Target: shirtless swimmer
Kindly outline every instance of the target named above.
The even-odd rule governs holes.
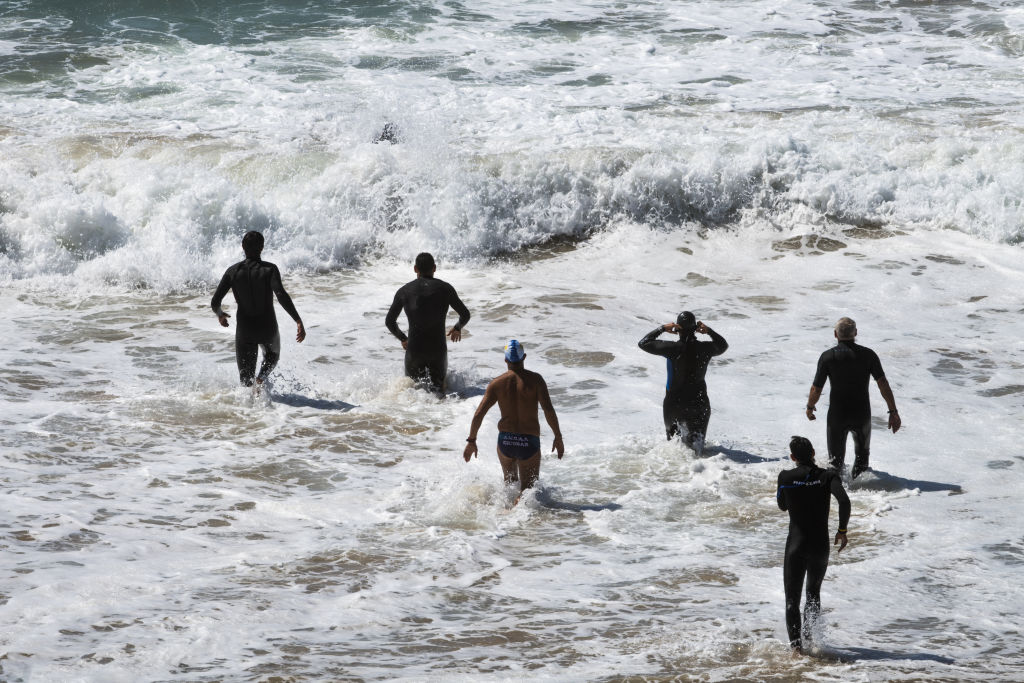
[[[476,437],[485,415],[494,404],[498,403],[501,415],[498,425],[499,431],[497,451],[506,484],[519,481],[521,492],[533,486],[539,476],[541,453],[538,405],[543,411],[547,422],[554,433],[553,450],[560,460],[565,453],[558,421],[545,381],[541,375],[524,369],[525,352],[518,340],[510,340],[505,347],[505,358],[508,371],[490,382],[472,420],[470,432],[463,455],[466,463],[477,453]]]

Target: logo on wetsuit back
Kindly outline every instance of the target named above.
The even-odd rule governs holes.
[[[783,489],[800,487],[811,486],[819,486],[824,484],[823,480],[819,479],[814,481],[795,481],[789,484],[779,485],[777,493],[777,497],[781,497]]]

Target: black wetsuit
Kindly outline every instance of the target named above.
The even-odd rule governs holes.
[[[830,399],[827,417],[827,445],[830,466],[841,471],[845,461],[847,435],[852,433],[855,450],[855,461],[851,475],[856,476],[869,467],[871,428],[871,418],[869,392],[869,380],[872,376],[877,381],[885,377],[879,358],[873,350],[850,341],[845,340],[820,355],[813,385],[822,390],[827,378],[831,384]]]
[[[445,332],[445,320],[449,307],[453,308],[460,317],[454,328],[460,330],[469,322],[470,313],[452,286],[446,282],[432,277],[419,276],[399,289],[387,314],[385,324],[394,336],[407,344],[405,359],[405,372],[408,377],[419,380],[425,376],[435,390],[443,389],[447,368],[447,342]],[[398,315],[403,309],[406,313],[410,333],[405,335],[397,324]]]
[[[781,510],[788,510],[790,519],[784,562],[785,610],[787,629],[791,645],[800,646],[808,634],[809,623],[820,613],[820,589],[827,567],[830,548],[828,525],[830,496],[835,496],[839,504],[839,530],[845,531],[850,517],[851,505],[837,472],[802,464],[795,468],[781,472],[778,478],[777,502]],[[807,581],[803,633],[801,624],[800,599],[805,576]]]
[[[212,298],[211,307],[219,314],[223,298],[231,290],[238,305],[235,315],[236,329],[236,358],[241,384],[251,387],[255,379],[264,381],[277,364],[280,354],[280,337],[273,304],[274,294],[285,310],[298,324],[301,320],[289,295],[284,290],[280,273],[276,265],[257,259],[248,258],[227,268]],[[258,350],[261,346],[264,354],[263,361],[257,376],[256,367]]]
[[[661,341],[656,338],[665,331],[659,326],[640,340],[639,347],[646,352],[665,357],[667,361],[667,377],[666,392],[663,404],[663,416],[668,439],[683,431],[687,443],[693,444],[698,435],[702,440],[705,435],[710,416],[710,406],[705,379],[706,370],[711,358],[725,352],[728,347],[726,339],[707,327],[711,341],[699,341],[691,334],[676,341]]]

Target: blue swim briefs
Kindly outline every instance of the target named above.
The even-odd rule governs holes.
[[[539,436],[505,432],[500,432],[498,436],[498,449],[504,456],[520,460],[526,460],[532,457],[540,451],[540,440]]]

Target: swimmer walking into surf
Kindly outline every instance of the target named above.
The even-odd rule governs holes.
[[[510,340],[505,347],[505,359],[508,371],[490,382],[472,420],[469,436],[463,453],[466,463],[477,453],[476,437],[485,415],[496,402],[499,406],[501,417],[498,423],[499,432],[497,450],[506,483],[519,482],[521,492],[533,486],[539,476],[541,452],[538,406],[543,410],[547,422],[554,434],[552,451],[556,451],[560,460],[564,454],[564,447],[556,413],[551,401],[546,383],[541,375],[524,369],[525,352],[518,340]]]
[[[847,436],[853,435],[855,458],[851,473],[853,479],[870,468],[869,458],[872,426],[869,393],[869,379],[873,377],[888,408],[888,427],[895,435],[902,423],[895,403],[895,399],[877,354],[872,349],[856,344],[857,326],[851,318],[843,317],[833,326],[837,345],[821,354],[808,396],[805,414],[809,420],[815,420],[816,405],[821,396],[826,380],[831,384],[830,402],[826,422],[826,438],[830,467],[841,472],[844,466]]]
[[[645,335],[638,344],[643,351],[666,358],[667,366],[666,392],[663,402],[663,417],[668,440],[680,433],[685,444],[694,450],[698,456],[702,455],[706,433],[711,411],[705,376],[710,359],[727,351],[728,344],[724,338],[702,322],[697,321],[692,312],[684,311],[677,318],[676,322],[662,325]],[[657,339],[664,332],[679,334],[679,340],[667,341]],[[698,341],[695,333],[709,335],[711,341]]]
[[[400,288],[396,293],[385,319],[386,328],[400,341],[405,352],[405,374],[416,381],[425,380],[436,394],[443,392],[447,373],[447,338],[454,342],[461,341],[461,332],[470,319],[470,313],[452,285],[435,277],[436,265],[431,253],[423,252],[416,256],[414,267],[417,278]],[[459,319],[449,332],[445,333],[445,322],[449,307],[458,313]],[[398,326],[398,316],[404,309],[409,325],[408,336]]]
[[[847,527],[851,510],[850,501],[836,470],[818,468],[814,462],[814,449],[806,437],[792,436],[790,443],[790,458],[797,464],[795,468],[781,472],[778,477],[777,502],[780,509],[789,513],[790,521],[784,559],[785,615],[790,647],[801,653],[808,644],[813,624],[820,614],[820,589],[826,572],[830,550],[828,529],[830,497],[834,495],[839,505],[839,526],[833,542],[841,552],[847,545]],[[806,578],[806,598],[802,623],[800,611],[801,592]]]
[[[261,232],[249,231],[243,236],[242,247],[246,257],[244,261],[231,265],[224,274],[211,300],[211,306],[222,327],[229,327],[229,314],[222,310],[221,304],[228,291],[232,291],[237,304],[236,335],[235,339],[236,361],[242,385],[259,389],[276,366],[280,357],[280,336],[273,303],[274,296],[297,325],[296,341],[300,343],[307,337],[303,323],[290,297],[284,289],[277,265],[260,260],[265,240]],[[263,350],[263,361],[257,375],[256,368],[259,349]]]

